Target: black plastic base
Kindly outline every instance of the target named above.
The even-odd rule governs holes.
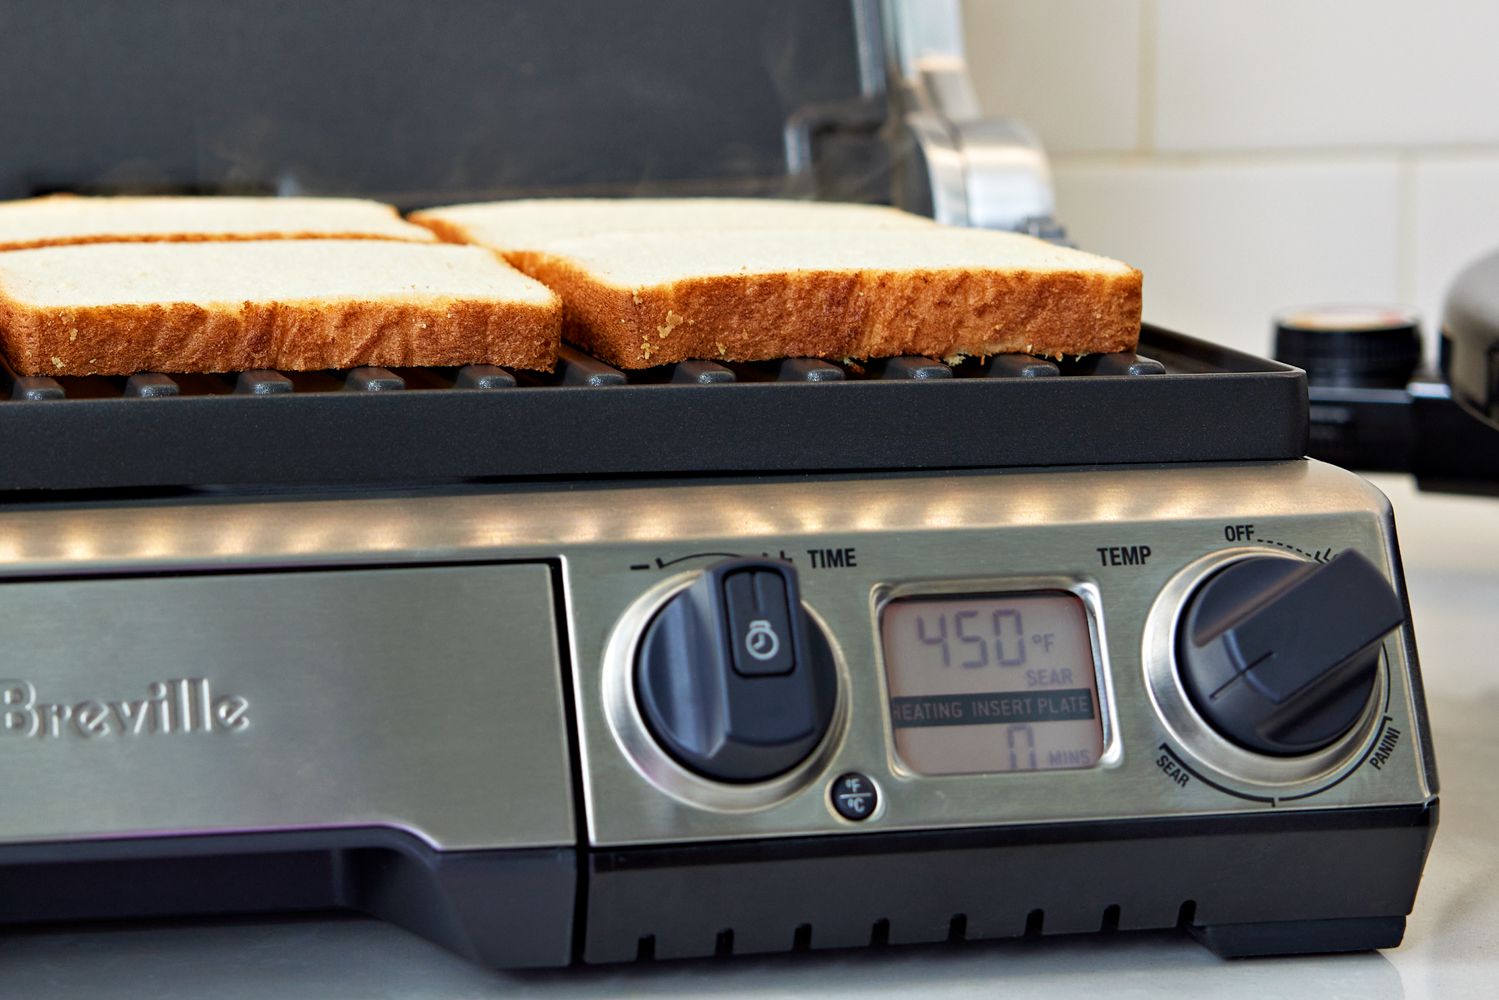
[[[1186,927],[1221,955],[1238,956],[1374,949],[1396,945],[1415,894],[1435,824],[1436,805],[1058,825],[635,849],[590,854],[583,960],[602,962],[1088,932]]]
[[[487,966],[515,968],[911,943],[1181,927],[1225,957],[1364,950],[1399,944],[1437,821],[1435,804],[1400,807],[828,837],[599,851],[585,856],[586,882],[578,893],[578,858],[570,848],[442,853],[393,830],[353,830],[0,847],[0,924],[133,918],[192,917],[352,909],[392,922]]]
[[[389,830],[332,830],[0,847],[0,924],[283,913],[349,909],[398,925],[483,965],[508,968],[560,966],[570,961],[575,906],[576,860],[571,848],[469,852],[437,852],[412,837]]]
[[[1274,921],[1204,926],[1189,925],[1187,929],[1200,942],[1220,957],[1235,958],[1359,951],[1397,947],[1403,938],[1406,922],[1404,915],[1311,920]]]

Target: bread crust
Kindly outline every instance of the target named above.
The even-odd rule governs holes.
[[[436,235],[443,242],[458,244],[469,244],[478,242],[470,237],[468,229],[437,216],[427,215],[421,211],[408,215],[406,221],[425,227]]]
[[[537,253],[506,254],[506,258],[520,270],[553,288],[565,302],[563,336],[606,362],[622,368],[640,368],[695,358],[746,362],[794,356],[836,359],[920,355],[949,359],[1019,352],[1052,357],[1135,350],[1139,340],[1143,278],[1138,270],[1086,272],[993,269],[800,271],[690,278],[663,285],[633,289],[608,284],[567,258]],[[443,228],[433,227],[445,239],[451,238]]]
[[[237,306],[182,303],[132,304],[68,308],[35,307],[9,298],[0,290],[0,342],[13,368],[21,375],[126,375],[138,372],[228,372],[254,369],[311,370],[362,366],[450,366],[479,363],[551,372],[560,342],[560,309],[552,305],[453,299],[415,303],[390,300],[348,301],[246,302]]]
[[[391,242],[426,244],[430,241],[416,238],[360,232],[295,231],[269,231],[258,233],[176,233],[146,234],[95,234],[62,236],[19,241],[0,240],[0,252],[51,247],[102,243],[209,242],[228,242],[282,240],[372,240]]]

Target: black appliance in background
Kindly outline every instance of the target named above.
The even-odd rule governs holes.
[[[1413,313],[1388,309],[1331,308],[1293,311],[1276,317],[1275,358],[1307,371],[1310,421],[1309,455],[1353,470],[1410,473],[1423,490],[1499,495],[1499,254],[1498,250],[1471,264],[1457,277],[1447,297],[1436,367],[1423,364],[1419,321]]]

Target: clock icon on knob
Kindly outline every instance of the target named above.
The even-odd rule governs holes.
[[[773,659],[779,651],[781,644],[780,638],[769,619],[753,619],[749,624],[745,637],[745,646],[748,653],[757,660],[764,661]]]

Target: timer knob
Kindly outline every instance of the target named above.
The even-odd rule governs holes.
[[[742,783],[767,780],[794,767],[810,754],[831,726],[837,691],[836,667],[826,636],[801,607],[796,572],[787,562],[735,558],[713,565],[662,607],[645,629],[635,664],[635,695],[650,734],[675,760],[694,772],[717,781]]]
[[[1310,754],[1333,744],[1358,724],[1376,681],[1380,642],[1406,619],[1400,599],[1376,567],[1362,555],[1347,550],[1324,565],[1265,555],[1239,560],[1209,576],[1189,599],[1177,635],[1177,662],[1181,681],[1198,713],[1223,736],[1252,751],[1277,757]]]

